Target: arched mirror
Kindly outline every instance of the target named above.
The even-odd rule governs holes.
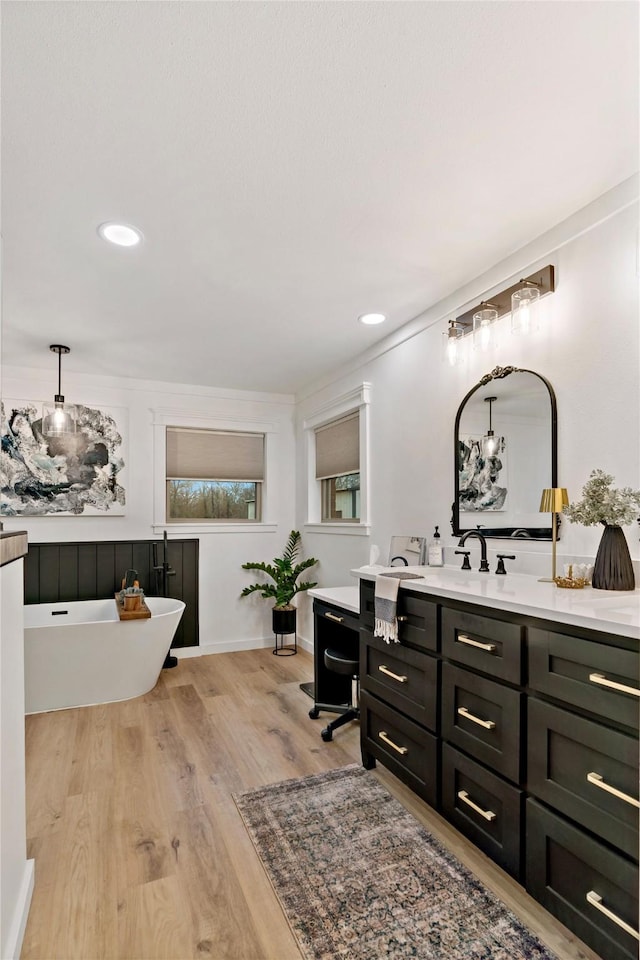
[[[497,367],[468,392],[459,407],[455,422],[455,496],[453,505],[452,524],[454,534],[460,535],[470,529],[479,529],[486,537],[546,540],[552,538],[551,516],[538,512],[543,489],[557,486],[557,411],[554,390],[546,379],[533,371],[508,366]]]

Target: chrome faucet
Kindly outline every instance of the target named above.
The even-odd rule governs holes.
[[[458,546],[462,547],[470,537],[475,537],[479,539],[481,551],[481,560],[479,570],[479,572],[489,572],[489,566],[487,556],[487,546],[485,538],[479,530],[469,530],[460,538]]]

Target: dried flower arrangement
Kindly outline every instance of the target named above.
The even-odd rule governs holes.
[[[614,478],[600,469],[595,469],[590,473],[590,478],[585,484],[582,491],[582,499],[565,507],[563,512],[570,522],[575,522],[590,526],[600,523],[606,526],[622,526],[632,523],[640,513],[640,492],[627,487],[616,489],[611,488]]]

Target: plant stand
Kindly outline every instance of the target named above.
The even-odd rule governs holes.
[[[272,628],[275,638],[275,645],[273,651],[273,655],[284,656],[296,655],[297,651],[296,610],[295,606],[291,606],[286,608],[280,607],[274,607],[272,613]],[[290,637],[293,636],[293,645],[285,643],[285,637]]]
[[[278,656],[289,656],[297,654],[297,634],[274,634],[275,640],[275,644],[272,653]],[[290,637],[293,636],[293,645],[289,644],[285,644],[285,637]]]

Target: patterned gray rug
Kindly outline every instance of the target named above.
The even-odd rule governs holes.
[[[315,960],[375,960],[411,957],[423,960],[553,960],[553,956],[522,923],[384,789],[373,775],[356,764],[326,773],[284,782],[243,793],[234,799],[305,957]]]

